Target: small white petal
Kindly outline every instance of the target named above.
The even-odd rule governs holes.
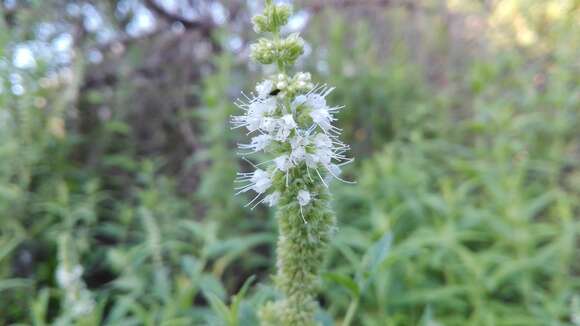
[[[315,124],[316,124],[326,131],[330,129],[332,127],[331,122],[331,118],[332,118],[330,114],[326,108],[322,108],[318,109],[314,109],[310,112],[310,116]]]
[[[291,105],[291,109],[294,110],[299,106],[305,103],[306,103],[307,99],[305,95],[299,95],[292,101]]]
[[[271,92],[273,88],[273,82],[270,80],[265,80],[256,85],[256,92],[258,93],[258,97],[260,98],[264,98],[268,97]]]
[[[327,165],[330,164],[332,157],[332,150],[328,148],[323,148],[316,150],[316,154],[318,157],[319,162],[323,164],[323,165]]]
[[[263,178],[265,178],[269,176],[268,172],[265,171],[261,169],[256,169],[258,170],[255,170],[252,176],[251,181],[254,182]]]
[[[273,114],[277,107],[277,101],[276,97],[270,97],[265,100],[263,100],[264,112],[268,114]]]
[[[278,132],[276,136],[276,140],[283,141],[285,141],[288,137],[293,129],[297,128],[297,125],[293,118],[292,114],[287,114],[282,117],[282,118],[278,120]]]
[[[300,136],[296,136],[291,138],[290,140],[291,148],[292,148],[290,156],[291,161],[295,163],[296,164],[304,160],[305,160],[306,156],[307,156],[306,147],[309,143],[309,139],[305,137]]]
[[[309,192],[305,190],[300,190],[298,193],[297,199],[299,203],[300,206],[305,206],[309,204],[311,200],[311,196]]]
[[[262,117],[255,115],[251,115],[253,116],[248,116],[246,120],[246,127],[248,131],[252,132],[258,130],[260,126],[262,123]]]
[[[312,93],[307,96],[307,102],[309,106],[316,110],[321,109],[328,109],[327,105],[326,100],[322,95],[316,93]]]
[[[332,146],[332,141],[330,138],[330,137],[323,133],[318,133],[314,138],[314,145],[318,148],[331,148]]]
[[[288,169],[292,167],[292,164],[290,160],[288,155],[284,154],[274,159],[274,165],[275,163],[277,169],[284,172],[288,171]]]
[[[276,191],[266,196],[263,201],[268,205],[271,207],[276,206],[280,198],[280,192]]]
[[[294,120],[292,115],[290,114],[285,114],[281,119],[285,127],[293,129],[297,127],[296,123]]]
[[[276,128],[277,126],[277,120],[274,118],[269,117],[265,117],[260,120],[259,129],[269,133],[273,132]]]
[[[271,178],[268,172],[265,171],[260,169],[257,169],[253,174],[250,180],[253,183],[251,187],[255,192],[259,193],[263,193],[270,187],[272,183]]]
[[[272,139],[272,137],[266,134],[264,134],[253,137],[250,145],[243,145],[243,148],[249,148],[256,152],[259,151],[264,150],[270,143]]]
[[[313,154],[307,153],[304,158],[304,160],[309,168],[316,168],[318,163],[321,161],[316,153]]]

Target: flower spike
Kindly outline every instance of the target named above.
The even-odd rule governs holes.
[[[266,304],[259,312],[262,325],[288,326],[299,325],[314,325],[314,315],[317,305],[315,297],[319,265],[322,253],[335,229],[335,217],[330,207],[328,181],[335,179],[349,183],[340,177],[340,167],[353,161],[346,155],[350,147],[339,140],[341,129],[335,125],[337,120],[336,115],[343,107],[330,105],[329,96],[334,89],[323,83],[315,85],[309,72],[289,74],[289,70],[304,51],[304,41],[298,34],[280,35],[281,28],[291,16],[291,7],[285,4],[275,4],[273,0],[266,0],[264,12],[254,17],[252,21],[256,32],[269,34],[272,38],[263,37],[251,46],[251,58],[264,65],[275,64],[278,69],[277,73],[257,83],[255,93],[245,94],[234,103],[243,113],[231,118],[232,128],[244,130],[251,137],[250,142],[238,145],[241,155],[258,155],[270,157],[258,164],[248,161],[255,171],[238,174],[236,193],[254,192],[254,198],[245,206],[253,208],[260,204],[278,206],[277,219],[279,227],[278,255],[276,285],[285,296],[280,300]]]

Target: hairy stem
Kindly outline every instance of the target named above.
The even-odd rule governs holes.
[[[329,206],[329,194],[327,189],[323,187],[318,187],[318,198],[306,209],[301,210],[295,199],[299,186],[290,186],[283,196],[277,215],[279,227],[279,237],[277,245],[277,273],[275,280],[277,287],[283,292],[284,296],[282,300],[265,306],[262,312],[262,319],[265,325],[282,325],[286,326],[303,325],[314,325],[314,315],[317,307],[316,294],[319,287],[319,271],[325,250],[335,227],[335,217]],[[302,217],[302,213],[308,222],[304,223]]]

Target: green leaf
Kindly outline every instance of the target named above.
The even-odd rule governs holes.
[[[255,275],[252,275],[246,280],[241,288],[236,295],[233,296],[231,306],[232,315],[239,319],[240,315],[239,310],[241,304],[250,286],[253,282],[255,279]]]
[[[381,239],[372,246],[367,254],[370,258],[369,270],[374,271],[379,265],[383,263],[387,256],[390,250],[392,242],[392,235],[389,231],[383,235]]]
[[[330,282],[333,282],[340,285],[349,291],[349,292],[353,298],[358,298],[360,295],[360,290],[358,285],[351,277],[344,275],[336,273],[330,273],[323,274],[323,279]]]
[[[47,288],[43,288],[37,296],[32,303],[32,318],[34,326],[42,326],[47,325],[46,320],[49,296],[51,291]]]
[[[218,297],[213,293],[205,293],[205,295],[214,311],[224,319],[222,320],[229,321],[230,319],[230,311],[226,304]]]
[[[202,292],[203,290],[204,295],[215,294],[219,298],[223,300],[226,296],[226,291],[223,286],[217,278],[210,274],[203,274],[200,281]]]

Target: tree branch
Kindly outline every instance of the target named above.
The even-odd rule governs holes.
[[[211,19],[199,20],[191,20],[174,13],[170,12],[165,8],[154,0],[144,0],[146,7],[163,19],[171,23],[176,22],[180,23],[187,29],[199,29],[205,36],[209,36],[211,32],[215,26],[215,23]]]

